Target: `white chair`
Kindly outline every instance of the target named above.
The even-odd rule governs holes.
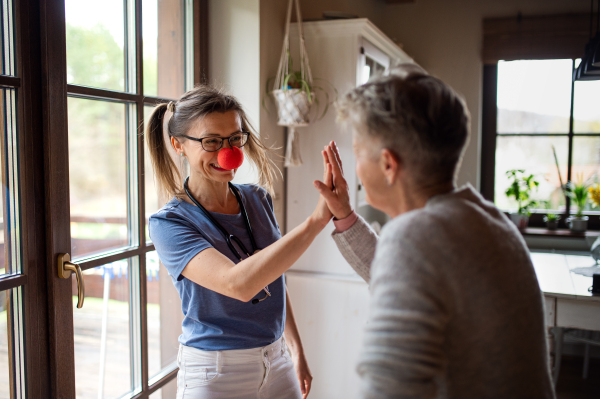
[[[556,385],[560,371],[560,367],[562,355],[563,342],[576,343],[581,343],[585,344],[584,361],[582,378],[587,380],[589,369],[589,362],[591,346],[600,346],[600,332],[575,329],[570,329],[558,327],[554,327],[554,337],[555,343],[554,348],[555,352],[553,372],[553,377],[554,385]]]

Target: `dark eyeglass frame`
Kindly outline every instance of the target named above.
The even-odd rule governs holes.
[[[204,151],[209,152],[214,152],[218,151],[223,148],[223,143],[226,139],[229,143],[230,147],[234,147],[241,148],[247,143],[249,138],[250,132],[244,131],[240,131],[242,132],[235,133],[228,137],[214,136],[200,138],[190,137],[192,136],[183,135],[181,136],[186,138],[200,143]],[[203,140],[206,139],[220,139],[221,142],[218,148],[214,150],[208,150],[204,147]],[[231,138],[238,135],[245,136],[245,143],[241,146],[236,146],[231,144]]]

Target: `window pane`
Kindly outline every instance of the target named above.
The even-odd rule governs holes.
[[[13,2],[9,0],[2,1],[1,9],[2,15],[2,28],[0,31],[2,45],[1,49],[2,53],[0,57],[0,73],[4,75],[15,75],[15,60],[14,31],[13,8]]]
[[[22,287],[5,291],[0,291],[0,398],[23,397],[24,377],[20,370],[22,371],[21,362],[24,358],[24,351],[21,343],[23,342],[22,338],[13,338],[23,336],[22,323]],[[11,397],[11,374],[13,374],[16,384],[13,388],[15,394]]]
[[[497,121],[497,133],[569,133],[569,127],[571,86],[572,76],[572,60],[526,60],[505,62],[501,60],[498,64]]]
[[[149,217],[160,208],[158,197],[157,185],[154,176],[152,164],[150,156],[146,142],[144,142],[145,155],[144,158],[145,162],[144,169],[145,193],[145,202],[146,224],[145,232],[146,236],[146,241],[150,241],[148,226]],[[154,108],[150,106],[144,106],[144,120],[148,120]]]
[[[151,399],[162,399],[173,398],[176,396],[177,388],[177,379],[175,378],[172,380],[160,389],[148,397]]]
[[[510,183],[506,175],[507,170],[518,169],[524,169],[526,173],[536,174],[540,183],[538,191],[534,194],[534,198],[540,201],[549,201],[552,209],[564,209],[565,201],[560,186],[560,182],[552,150],[552,144],[555,147],[560,168],[563,183],[566,183],[568,154],[568,137],[538,137],[526,136],[522,137],[514,136],[497,136],[495,180],[495,203],[500,209],[516,211],[517,205],[515,201],[506,197],[505,192]]]
[[[18,156],[16,116],[16,91],[11,89],[0,90],[0,154],[2,186],[2,195],[0,195],[0,203],[2,210],[0,217],[0,223],[3,228],[3,232],[0,236],[0,274],[10,274],[19,273],[21,269],[20,211],[19,206]]]
[[[147,294],[148,302],[147,306],[148,328],[149,372],[150,379],[162,370],[172,365],[176,361],[179,347],[178,338],[181,333],[181,327],[183,319],[183,314],[181,310],[181,300],[165,268],[160,265],[157,253],[153,251],[146,254]],[[175,397],[174,393],[165,397]]]
[[[573,142],[573,152],[572,181],[575,183],[586,182],[591,183],[600,182],[600,137],[574,137]],[[590,210],[593,206],[590,200],[585,209]],[[577,209],[573,202],[571,213],[575,213]]]
[[[115,262],[83,272],[85,283],[85,297],[84,306],[80,309],[76,309],[77,297],[77,287],[76,278],[72,279],[75,354],[76,388],[77,398],[118,398],[132,390],[131,341],[131,333],[130,312],[132,308],[130,301],[130,277],[138,262],[134,258]]]
[[[144,94],[148,96],[156,96],[164,98],[178,98],[183,94],[185,85],[185,47],[184,0],[143,0],[143,48]]]
[[[600,102],[598,97],[600,96],[600,81],[575,81],[574,104],[574,133],[600,133]]]
[[[2,291],[0,293],[0,398],[10,398],[10,371],[9,348],[9,333],[8,328],[9,302],[10,292]]]
[[[69,120],[69,167],[72,251],[73,259],[123,247],[130,244],[130,230],[128,222],[127,177],[127,142],[126,105],[117,103],[73,98],[68,98]]]
[[[74,84],[121,91],[125,90],[125,17],[123,0],[105,0],[100,2],[95,0],[65,0],[66,11],[67,80],[68,84]]]

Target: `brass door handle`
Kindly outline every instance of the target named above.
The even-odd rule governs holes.
[[[70,262],[70,256],[68,253],[58,254],[58,274],[59,278],[68,279],[71,277],[71,273],[74,272],[76,276],[78,289],[78,299],[77,308],[82,308],[84,302],[85,290],[85,286],[80,266],[77,264]]]

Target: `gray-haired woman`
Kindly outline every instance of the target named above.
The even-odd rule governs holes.
[[[314,182],[337,220],[333,238],[349,263],[371,286],[371,309],[358,371],[362,378],[364,398],[554,398],[548,364],[542,298],[527,248],[519,233],[505,215],[468,185],[455,189],[455,175],[468,138],[469,116],[463,101],[443,82],[413,68],[399,68],[348,93],[338,107],[340,119],[353,131],[357,173],[366,191],[366,201],[392,217],[379,237],[350,208],[347,189],[335,143],[328,146],[326,159],[333,167],[333,191],[321,182]]]

